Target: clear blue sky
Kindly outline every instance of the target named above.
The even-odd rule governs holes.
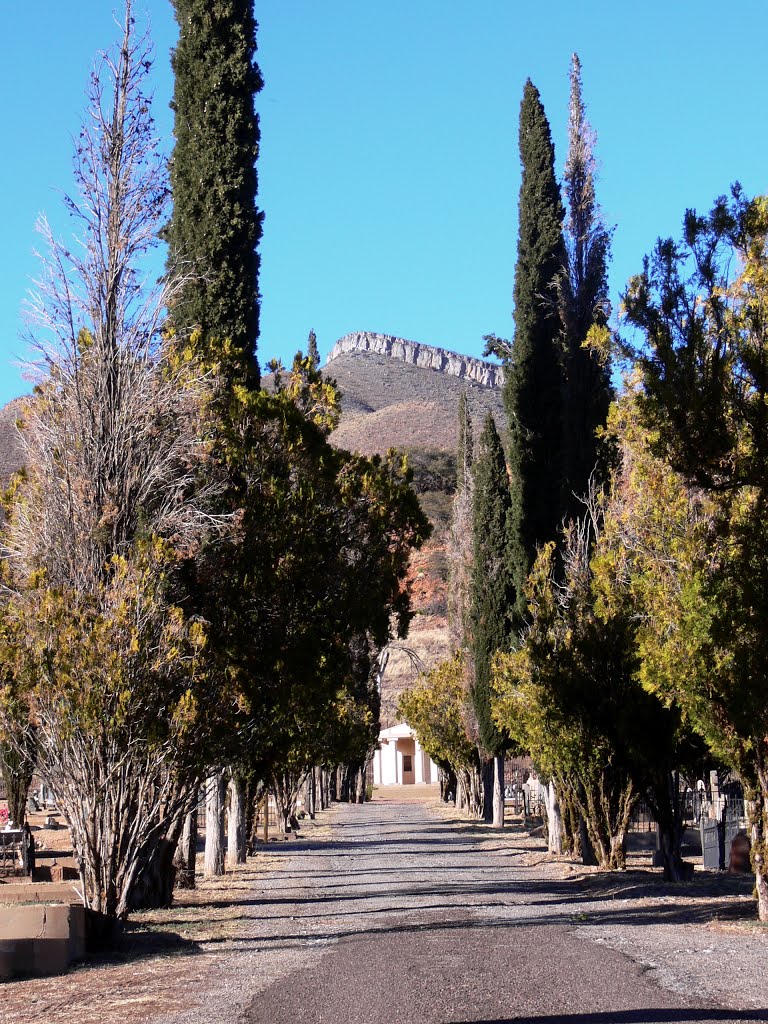
[[[379,4],[366,0],[257,0],[259,60],[267,85],[257,100],[262,123],[259,202],[266,214],[262,253],[262,362],[274,355],[288,359],[314,326],[324,355],[338,337],[352,330],[379,331],[479,355],[484,333],[510,334],[520,172],[517,148],[517,119],[523,84],[529,75],[538,87],[551,123],[560,171],[565,154],[569,59],[575,49],[582,59],[586,102],[597,136],[602,173],[598,194],[608,222],[616,225],[611,281],[613,302],[658,235],[677,234],[685,207],[705,208],[737,178],[751,194],[768,191],[768,59],[768,4],[745,0],[732,9],[711,0],[647,0],[643,5],[592,0],[538,4],[509,0],[391,0]],[[36,4],[12,4],[5,13],[0,81],[2,240],[0,247],[0,403],[28,389],[12,362],[24,349],[18,338],[21,305],[34,273],[35,217],[44,210],[61,233],[68,231],[57,190],[71,186],[71,134],[78,128],[87,76],[95,53],[115,38],[111,0],[82,0],[66,4],[45,0]],[[161,130],[171,145],[169,52],[176,34],[169,0],[144,0],[157,48],[155,113]]]

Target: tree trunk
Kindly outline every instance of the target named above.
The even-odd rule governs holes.
[[[336,802],[349,802],[349,775],[347,765],[338,765],[336,772]]]
[[[758,905],[758,917],[761,922],[768,922],[768,769],[763,761],[758,767],[757,771],[759,787],[754,804],[751,823],[751,857],[753,869],[755,873],[755,889]]]
[[[440,800],[445,803],[449,803],[452,799],[458,808],[457,776],[451,767],[439,768]]]
[[[482,820],[487,823],[492,823],[494,818],[494,758],[483,760],[481,769],[482,789]]]
[[[483,813],[483,804],[482,781],[479,767],[475,768],[463,768],[457,773],[458,783],[457,791],[459,795],[458,807],[470,817],[482,821]]]
[[[493,804],[493,815],[492,820],[494,828],[504,828],[504,812],[505,808],[504,799],[504,769],[505,759],[503,753],[494,757]]]
[[[313,766],[310,770],[307,780],[306,791],[307,812],[311,820],[315,820],[317,803],[317,769]]]
[[[562,819],[558,795],[554,780],[550,778],[547,790],[546,808],[547,812],[548,852],[557,855],[562,854]]]
[[[210,776],[206,783],[206,830],[204,868],[204,878],[224,875],[224,811],[226,784],[225,772],[221,771]]]
[[[182,826],[180,820],[178,825],[170,830],[168,835],[158,841],[148,859],[143,862],[130,897],[130,910],[167,908],[172,905],[176,873],[174,859]]]
[[[168,907],[172,904],[174,888],[194,888],[194,881],[197,835],[197,804],[199,788],[198,781],[184,785],[179,785],[177,811],[167,828],[165,835],[151,846],[139,869],[129,905],[131,910]]]
[[[359,805],[365,803],[366,795],[366,771],[365,764],[358,769],[356,776],[356,801]]]
[[[658,848],[661,855],[664,881],[679,882],[690,880],[693,869],[692,864],[685,862],[682,857],[683,821],[683,802],[681,797],[679,775],[677,771],[666,771],[661,779],[655,780],[648,794],[649,803],[657,823],[658,837]]]
[[[23,828],[25,822],[28,793],[32,782],[36,750],[34,731],[31,727],[24,725],[19,727],[18,734],[19,749],[9,743],[0,743],[0,768],[6,788],[9,819],[17,829]]]
[[[560,792],[560,802],[563,827],[563,851],[570,856],[581,859],[582,854],[580,825],[580,818],[574,797],[572,785],[564,779]]]
[[[681,851],[682,839],[682,833],[680,829],[673,827],[663,827],[658,823],[658,844],[661,855],[664,881],[675,883],[690,881],[693,870],[693,865],[683,860]]]
[[[632,781],[623,773],[614,773],[605,768],[595,779],[581,781],[570,790],[579,814],[584,818],[588,842],[594,853],[600,870],[623,870],[626,866],[626,837],[633,810],[639,796]]]
[[[597,866],[597,859],[589,835],[586,822],[583,816],[579,813],[578,820],[578,825],[581,856],[582,864],[586,866]]]
[[[195,873],[198,829],[197,822],[198,817],[197,804],[193,809],[185,816],[182,834],[174,858],[174,865],[176,873],[175,884],[176,889],[195,889]]]
[[[246,846],[247,853],[253,853],[255,848],[257,809],[258,803],[261,797],[262,783],[250,776],[246,785],[245,810],[245,824]]]
[[[246,863],[246,790],[245,781],[234,773],[230,778],[228,788],[229,800],[227,830],[227,864],[230,869],[234,869],[237,865]]]

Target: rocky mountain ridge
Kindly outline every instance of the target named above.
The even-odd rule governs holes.
[[[332,349],[323,372],[338,383],[342,397],[342,420],[332,439],[338,446],[369,455],[392,448],[411,451],[416,448],[455,453],[457,444],[458,404],[462,394],[466,395],[478,437],[485,415],[492,413],[501,431],[505,424],[500,383],[501,369],[497,365],[430,346],[382,335],[361,332],[345,336]]]
[[[355,332],[346,335],[337,341],[328,357],[328,364],[343,354],[368,352],[389,357],[409,364],[441,372],[491,388],[499,388],[503,385],[504,375],[503,370],[499,365],[486,360],[464,355],[445,349],[387,335],[368,332]]]

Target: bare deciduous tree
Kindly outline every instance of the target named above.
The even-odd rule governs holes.
[[[22,435],[27,473],[4,536],[7,574],[3,625],[13,689],[27,700],[37,730],[40,774],[55,792],[71,830],[86,905],[112,916],[125,917],[142,874],[169,855],[163,844],[187,811],[201,772],[204,731],[211,725],[205,701],[213,699],[204,680],[205,629],[174,606],[174,569],[219,522],[211,512],[213,485],[200,487],[200,464],[205,455],[203,412],[210,384],[162,334],[166,307],[181,283],[171,275],[155,285],[141,269],[165,216],[168,188],[145,89],[152,56],[148,37],[136,35],[131,0],[125,2],[121,43],[101,57],[90,78],[86,121],[77,140],[74,165],[76,192],[64,200],[78,227],[77,243],[70,248],[55,238],[46,220],[39,223],[45,244],[41,274],[29,307],[29,332],[38,387],[25,412]]]

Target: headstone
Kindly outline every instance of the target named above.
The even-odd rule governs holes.
[[[751,865],[750,850],[751,846],[750,841],[746,833],[742,830],[737,833],[732,839],[730,845],[730,854],[728,868],[729,873],[751,873],[752,869]]]

